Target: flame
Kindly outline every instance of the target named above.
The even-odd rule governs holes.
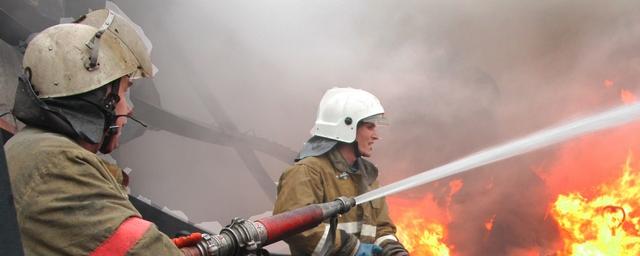
[[[493,228],[493,225],[495,220],[496,214],[494,214],[491,218],[484,223],[485,228],[490,232]]]
[[[606,79],[608,80],[604,80],[603,83],[603,84],[606,88],[610,88],[614,85],[614,81],[610,80]]]
[[[620,95],[621,99],[624,103],[625,104],[631,104],[637,101],[637,99],[635,95],[629,91],[624,89],[621,89]]]
[[[629,156],[623,167],[622,176],[613,182],[602,184],[597,187],[597,194],[592,198],[587,198],[579,193],[571,193],[564,195],[559,195],[552,206],[551,213],[559,225],[564,247],[557,255],[640,255],[640,214],[637,210],[640,205],[640,185],[636,181],[640,180],[640,175],[631,169],[631,157]]]
[[[456,193],[463,187],[463,184],[462,180],[458,179],[454,180],[449,183],[450,191],[448,200],[450,201],[451,197]]]
[[[390,216],[394,221],[397,228],[396,235],[412,256],[446,256],[450,255],[450,247],[445,243],[446,239],[446,231],[445,224],[450,217],[448,213],[439,207],[435,201],[432,194],[427,194],[427,196],[418,201],[405,199],[394,197],[387,198],[390,206]],[[462,183],[452,183],[450,188],[459,190]]]
[[[629,105],[627,104],[632,104],[637,101],[637,97],[630,91],[623,88],[621,89],[620,90],[620,98],[623,103]],[[613,80],[608,79],[603,81],[603,83],[604,87],[608,89],[612,88],[615,84]]]
[[[455,195],[463,186],[463,181],[459,179],[455,179],[448,184],[449,186],[449,192],[446,198],[446,208],[448,209],[451,204],[454,193]],[[447,209],[446,214],[447,218],[446,221],[447,223],[452,221],[453,217],[450,212]]]
[[[425,256],[429,255],[446,256],[450,255],[449,249],[443,241],[445,236],[445,230],[442,224],[435,222],[430,222],[421,218],[418,212],[410,210],[404,214],[401,221],[396,222],[398,229],[397,235],[399,240],[402,241],[407,250],[413,255],[418,256]]]

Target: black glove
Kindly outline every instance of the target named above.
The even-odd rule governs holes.
[[[344,230],[338,230],[339,233],[340,231],[341,243],[341,248],[338,249],[335,253],[335,255],[351,255],[357,249],[356,246],[358,246],[358,238],[351,234],[346,233]]]
[[[383,248],[383,252],[382,255],[385,256],[408,256],[409,254],[402,244],[396,241],[391,240],[387,240],[381,243],[381,247]]]

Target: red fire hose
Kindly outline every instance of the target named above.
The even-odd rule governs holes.
[[[326,220],[337,215],[348,211],[355,206],[355,199],[340,197],[334,201],[326,203],[311,205],[287,212],[268,217],[263,218],[254,222],[240,219],[235,219],[217,235],[199,234],[192,234],[189,236],[172,240],[178,247],[188,251],[190,255],[196,255],[196,248],[200,256],[220,256],[259,255],[261,248],[290,236],[314,227]]]

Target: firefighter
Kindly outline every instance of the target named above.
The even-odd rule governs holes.
[[[294,165],[288,168],[280,177],[277,197],[274,208],[274,215],[311,204],[327,202],[340,196],[353,197],[380,186],[377,180],[378,170],[375,165],[363,158],[372,156],[374,142],[379,139],[376,129],[378,125],[385,123],[384,110],[378,99],[370,93],[363,90],[350,88],[333,88],[326,92],[320,102],[315,125],[311,131],[312,136],[303,146]],[[339,217],[334,241],[328,240],[330,225],[325,223],[285,240],[289,245],[292,255],[321,255],[327,253],[331,255],[354,255],[363,256],[380,254],[380,247],[383,256],[392,256],[409,255],[395,235],[396,228],[389,217],[385,199],[381,198],[359,205]]]
[[[75,23],[55,25],[36,35],[28,45],[23,60],[24,73],[21,77],[14,107],[14,115],[27,125],[6,143],[5,147],[20,232],[26,255],[184,255],[170,239],[149,222],[144,220],[128,200],[126,186],[128,178],[121,169],[99,157],[97,152],[108,153],[117,148],[122,129],[132,115],[132,107],[128,103],[128,91],[134,78],[153,76],[149,52],[132,23],[109,10],[97,10],[88,14]]]

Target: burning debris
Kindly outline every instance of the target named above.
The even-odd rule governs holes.
[[[503,194],[515,191],[503,188],[511,181],[500,180],[494,183],[494,176],[481,181],[471,180],[480,176],[466,176],[449,182],[446,192],[430,193],[418,200],[410,200],[393,197],[389,198],[390,212],[399,229],[398,234],[413,255],[473,255],[486,254],[539,256],[582,255],[640,255],[640,180],[639,164],[634,165],[633,156],[640,152],[640,123],[635,122],[618,128],[581,137],[559,147],[542,166],[530,169],[540,181],[541,190],[522,189],[544,200],[524,204],[520,208],[503,207],[497,203],[489,203],[487,209],[494,208],[493,212],[486,210],[482,213],[477,207],[483,204],[483,198],[499,189]],[[605,87],[621,91],[620,100],[627,105],[635,102],[635,95],[623,88],[618,88],[612,80],[605,80]],[[482,195],[467,193],[470,186],[486,192]],[[531,234],[524,234],[515,238],[508,236],[527,231]],[[463,226],[472,235],[464,234]],[[532,214],[539,210],[544,216]],[[470,200],[480,202],[465,205]],[[502,198],[516,199],[502,194]],[[541,206],[545,204],[549,205],[545,211]],[[473,238],[467,241],[459,237]]]
[[[548,215],[557,225],[560,240],[554,248],[534,248],[511,251],[510,255],[640,255],[640,215],[637,209],[640,209],[640,173],[632,167],[632,159],[630,154],[622,169],[621,176],[613,181],[598,185],[594,192],[586,189],[586,193],[574,192],[559,194],[551,204]],[[432,194],[427,194],[423,199],[409,200],[397,197],[389,197],[390,213],[398,228],[398,236],[412,254],[419,256],[444,255],[467,255],[456,251],[456,247],[449,238],[450,226],[453,219],[450,210],[452,198],[462,187],[462,181],[456,180],[449,183],[450,191],[444,200],[444,205],[438,203]],[[495,226],[497,213],[486,219],[477,221],[485,228],[484,241],[490,236]]]
[[[636,102],[637,99],[635,95],[629,91],[624,89],[621,89],[620,95],[622,100],[625,104],[631,104],[635,102]]]
[[[631,166],[631,157],[629,156],[623,168],[622,176],[617,180],[609,184],[602,184],[598,188],[599,195],[591,198],[585,197],[578,192],[565,195],[559,195],[553,205],[552,216],[557,221],[560,228],[564,247],[557,254],[562,255],[640,255],[640,215],[638,211],[640,207],[640,187],[637,181],[640,177],[640,173],[633,170]]]
[[[484,223],[485,227],[489,233],[493,228],[493,227],[495,220],[496,214],[494,214],[491,218]]]
[[[450,245],[447,245],[446,236],[447,235],[446,226],[449,218],[449,214],[441,209],[434,200],[433,195],[429,194],[424,198],[420,200],[408,200],[396,197],[392,197],[387,199],[390,206],[390,215],[396,225],[398,230],[396,234],[407,250],[414,256],[446,256],[450,255]]]

